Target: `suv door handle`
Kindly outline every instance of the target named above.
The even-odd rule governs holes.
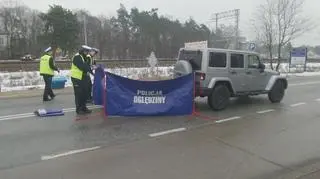
[[[251,71],[247,71],[246,74],[252,74],[252,72]]]
[[[236,74],[236,71],[231,71],[231,74]]]

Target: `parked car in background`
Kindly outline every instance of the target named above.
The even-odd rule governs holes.
[[[36,57],[30,54],[27,54],[20,58],[21,61],[32,61],[36,59]]]

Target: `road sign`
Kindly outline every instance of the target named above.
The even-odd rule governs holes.
[[[307,48],[294,48],[291,52],[290,57],[291,55],[290,61],[290,65],[305,65],[307,58]]]
[[[249,49],[250,51],[254,51],[256,47],[256,44],[254,43],[250,43],[249,45]]]

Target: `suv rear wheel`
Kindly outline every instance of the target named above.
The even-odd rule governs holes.
[[[208,105],[214,110],[221,110],[225,109],[228,105],[230,100],[230,94],[231,96],[229,89],[224,85],[218,85],[213,89],[211,93],[208,97]]]
[[[274,103],[278,103],[283,99],[285,92],[285,88],[283,82],[279,80],[276,81],[276,82],[269,93],[268,92],[268,97],[271,102]]]

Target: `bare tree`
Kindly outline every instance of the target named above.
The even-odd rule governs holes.
[[[219,48],[230,48],[234,39],[235,33],[235,27],[231,25],[225,26],[227,25],[222,24],[218,29],[213,40],[214,44],[214,47]]]
[[[276,14],[278,33],[278,61],[276,69],[278,71],[280,65],[281,51],[285,45],[286,45],[291,41],[306,32],[310,30],[314,27],[309,19],[309,18],[304,17],[301,15],[303,4],[306,0],[278,0],[278,2],[276,5]]]
[[[258,40],[262,43],[264,48],[267,49],[268,57],[270,60],[270,66],[273,71],[273,49],[275,45],[276,37],[276,26],[274,16],[274,5],[272,1],[273,0],[267,0],[265,4],[261,5],[258,9],[258,11],[257,18],[253,21],[257,36]]]
[[[9,44],[8,49],[8,56],[12,58],[19,56],[27,52],[28,44],[27,46],[28,39],[30,36],[30,20],[31,10],[27,7],[22,4],[18,1],[8,0],[10,1],[2,1],[0,5],[0,18],[2,21],[3,28],[4,32],[8,35],[8,40]]]
[[[259,9],[257,18],[254,22],[258,33],[257,34],[261,41],[262,40],[267,49],[268,49],[269,57],[272,60],[273,58],[273,49],[276,45],[277,53],[277,63],[276,70],[279,70],[281,56],[281,52],[284,46],[288,44],[291,41],[297,38],[297,37],[314,28],[314,25],[311,25],[309,18],[305,17],[301,14],[302,12],[303,4],[306,0],[267,0],[265,4],[261,5]],[[270,63],[272,68],[272,61]]]
[[[111,35],[112,29],[110,21],[110,18],[108,18],[102,15],[101,14],[98,18],[99,20],[100,26],[98,29],[98,34],[97,32],[98,38],[98,48],[100,49],[100,53],[99,54],[101,59],[104,57],[108,58],[112,58],[112,41],[111,43],[112,37],[111,39],[112,33]]]
[[[43,44],[41,37],[42,33],[42,31],[44,28],[44,23],[39,16],[40,12],[36,10],[33,10],[31,13],[30,21],[28,27],[29,25],[30,34],[29,41],[28,41],[30,53],[31,53],[38,56],[41,55],[41,49],[45,48],[47,47],[42,47],[46,44]],[[47,43],[46,45],[48,45]]]

